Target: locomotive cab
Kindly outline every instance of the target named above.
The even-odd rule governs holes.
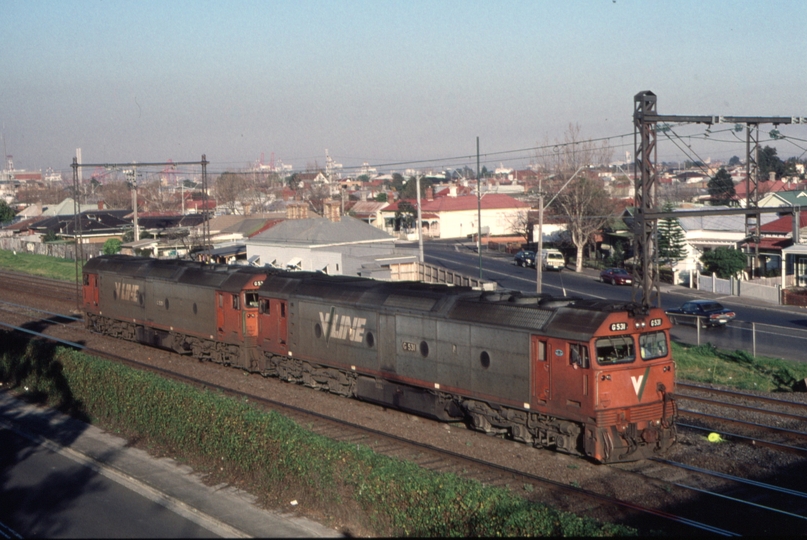
[[[668,448],[675,440],[674,364],[669,351],[669,322],[660,310],[654,309],[646,316],[638,316],[625,320],[625,314],[620,314],[603,324],[603,332],[590,341],[592,350],[590,386],[594,416],[597,426],[596,430],[587,430],[585,441],[587,453],[602,461],[619,461],[649,457]]]

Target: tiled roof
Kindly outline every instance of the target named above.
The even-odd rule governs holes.
[[[339,222],[333,222],[325,218],[293,219],[284,221],[263,232],[252,237],[252,241],[264,243],[301,244],[313,244],[317,245],[330,244],[353,243],[376,240],[381,241],[394,239],[389,234],[358,219],[348,216],[342,216]]]
[[[460,211],[477,209],[479,204],[477,196],[461,196],[459,197],[443,197],[437,198],[431,201],[422,201],[422,211],[437,212]],[[530,205],[517,200],[505,194],[494,194],[491,193],[483,195],[481,202],[481,209],[530,208]]]

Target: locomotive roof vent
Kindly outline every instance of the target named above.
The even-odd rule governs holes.
[[[565,307],[577,302],[579,299],[571,297],[547,297],[549,298],[544,298],[539,301],[539,306],[543,308],[552,308]]]
[[[635,316],[639,311],[640,306],[632,302],[624,303],[608,301],[585,299],[579,299],[574,303],[574,307],[581,309],[586,309],[607,312],[628,311],[631,316]]]

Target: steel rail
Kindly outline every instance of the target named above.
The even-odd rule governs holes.
[[[739,477],[725,473],[705,469],[698,467],[660,458],[647,458],[650,460],[661,463],[706,475],[712,476],[773,491],[784,494],[807,499],[807,493],[749,479]]]
[[[777,411],[768,410],[750,406],[714,400],[707,398],[699,397],[686,394],[676,393],[676,397],[683,400],[692,401],[718,406],[758,413],[784,417],[800,420],[807,421],[807,416]]]
[[[704,387],[676,381],[676,388],[686,388],[706,392],[728,395],[735,397],[772,403],[800,408],[807,409],[807,404],[801,403],[775,398],[730,390],[711,388]]]
[[[743,443],[755,446],[765,447],[785,452],[803,455],[807,453],[807,448],[800,447],[768,441],[729,432],[717,430],[713,428],[699,426],[677,422],[676,426],[706,432],[713,432],[723,436],[731,438]]]
[[[173,372],[160,367],[146,364],[114,354],[92,349],[82,345],[4,323],[0,325],[45,339],[55,341],[97,356],[115,360],[166,375],[170,378],[198,386],[215,389],[232,396],[245,397],[255,402],[292,411],[347,427],[379,437],[387,438],[395,442],[428,450],[437,454],[449,456],[453,459],[470,463],[504,473],[524,478],[540,484],[544,484],[555,489],[585,496],[603,503],[642,513],[722,536],[742,536],[738,533],[680,516],[615,498],[508,467],[487,462],[428,444],[414,441],[333,417],[226,387],[218,384]]]

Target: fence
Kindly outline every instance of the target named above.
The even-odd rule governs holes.
[[[707,276],[699,274],[697,283],[698,289],[728,296],[736,296],[754,298],[770,302],[776,304],[781,304],[781,285],[777,284],[772,285],[768,285],[754,281],[744,281],[733,278],[729,279],[725,279],[717,278],[716,275]]]
[[[807,332],[802,329],[759,323],[734,320],[726,325],[715,328],[703,328],[698,317],[675,314],[676,323],[671,332],[671,338],[678,342],[699,345],[708,342],[718,348],[732,351],[737,350],[745,351],[754,356],[764,356],[799,361],[804,361],[804,351],[807,346]]]
[[[471,287],[484,290],[495,290],[497,286],[496,282],[487,281],[427,263],[412,262],[410,263],[397,263],[389,265],[391,281],[420,281],[428,283],[441,283],[445,284]]]
[[[0,249],[11,251],[29,253],[49,256],[72,260],[76,260],[76,245],[71,243],[53,242],[45,243],[32,241],[28,241],[24,238],[12,237],[2,237],[0,240]],[[82,256],[85,261],[101,253],[101,246],[97,244],[84,244]]]

